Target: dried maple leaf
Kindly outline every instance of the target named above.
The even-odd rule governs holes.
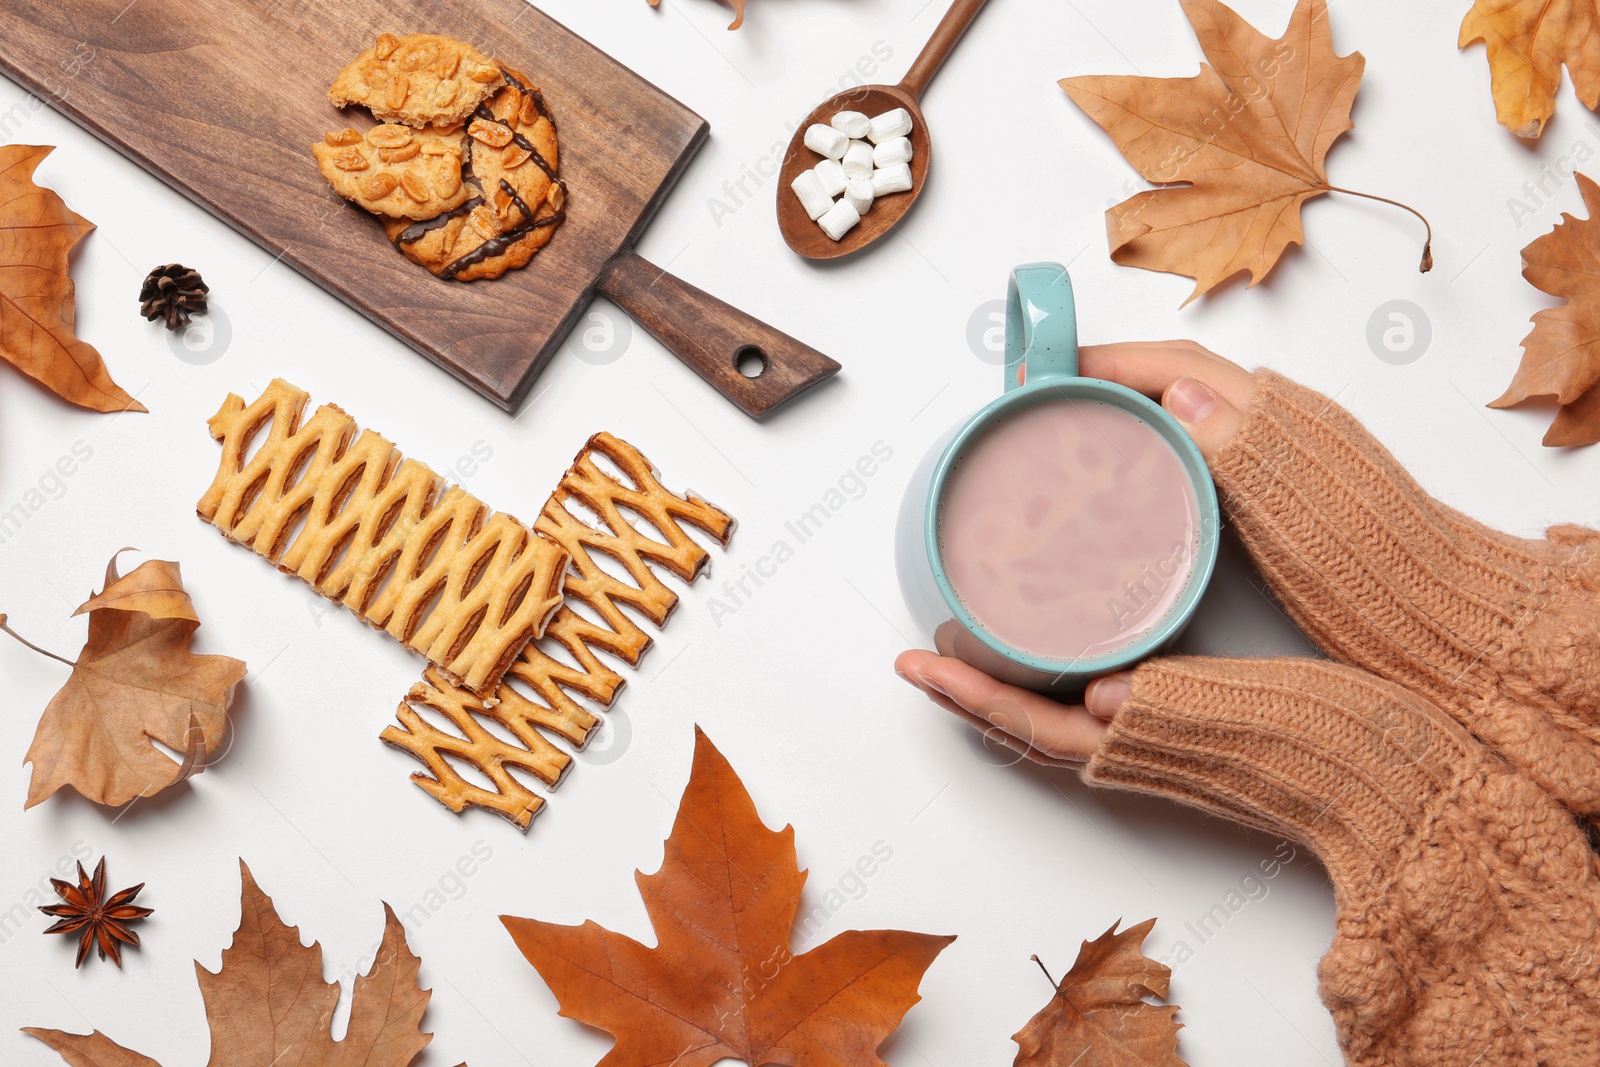
[[[356,980],[347,1033],[339,1042],[331,1037],[331,1020],[339,998],[339,985],[323,982],[320,945],[303,946],[297,928],[285,925],[242,861],[241,923],[215,974],[195,965],[212,1037],[211,1064],[314,1065],[318,1067],[408,1067],[432,1038],[418,1029],[431,994],[418,986],[419,959],[408,949],[401,924],[386,903],[384,936],[368,972]],[[40,1027],[23,1030],[44,1042],[75,1067],[161,1067],[155,1061],[124,1048],[97,1031],[85,1036]]]
[[[1600,439],[1600,220],[1600,186],[1581,172],[1575,176],[1590,218],[1580,220],[1566,212],[1551,232],[1535,239],[1522,250],[1523,277],[1541,291],[1567,300],[1562,306],[1540,310],[1531,318],[1535,328],[1522,340],[1524,354],[1507,392],[1489,404],[1494,408],[1511,407],[1535,396],[1553,396],[1562,405],[1542,442],[1548,446],[1586,445]]]
[[[1240,271],[1249,271],[1251,286],[1267,275],[1289,245],[1305,242],[1298,212],[1307,200],[1328,192],[1345,192],[1405,207],[1392,201],[1328,184],[1324,159],[1333,142],[1353,125],[1348,117],[1365,64],[1359,52],[1342,57],[1333,53],[1324,0],[1300,0],[1281,39],[1267,38],[1218,0],[1183,0],[1184,9],[1208,61],[1196,77],[1080,76],[1059,82],[1071,99],[1102,127],[1144,178],[1170,187],[1141,192],[1106,211],[1111,255],[1115,263],[1188,276],[1197,282],[1189,301]],[[1431,253],[1425,244],[1421,270],[1431,269]]]
[[[188,647],[199,622],[174,562],[151,560],[119,578],[114,555],[107,567],[104,589],[76,610],[89,613],[89,636],[68,681],[46,707],[24,761],[34,764],[26,808],[36,805],[67,784],[96,803],[117,806],[166,788],[203,769],[205,759],[216,752],[225,737],[227,707],[247,668],[242,661],[219,655],[194,655]],[[152,738],[186,755],[181,766],[153,745]]]
[[[605,1030],[618,1038],[603,1067],[706,1067],[728,1057],[748,1064],[881,1065],[875,1050],[918,1000],[921,975],[953,938],[895,931],[849,931],[798,957],[789,953],[790,934],[806,874],[797,868],[792,826],[776,832],[765,827],[739,777],[698,727],[693,769],[657,874],[635,876],[659,943],[653,949],[587,921],[578,928],[502,915],[515,943],[556,993],[563,1015]]]
[[[33,172],[53,148],[45,146],[9,145],[0,148],[0,356],[69,402],[98,411],[147,410],[112,380],[97,350],[74,335],[75,312],[74,285],[68,273],[68,253],[94,226],[70,210],[56,193],[33,183]]]
[[[735,14],[735,20],[728,26],[728,30],[736,30],[742,25],[745,7],[747,0],[725,0],[733,7]],[[661,0],[647,0],[652,7],[658,7]]]
[[[1579,99],[1592,110],[1600,103],[1600,17],[1595,0],[1476,0],[1459,27],[1458,49],[1483,40],[1491,72],[1491,88],[1499,122],[1521,138],[1539,138],[1546,120],[1554,113],[1554,95],[1560,83],[1562,65],[1566,64]]]
[[[1052,1000],[1013,1038],[1019,1046],[1015,1067],[1186,1067],[1177,1052],[1177,1031],[1183,1026],[1173,1019],[1177,1006],[1146,1004],[1144,996],[1167,997],[1171,969],[1143,955],[1141,945],[1156,921],[1152,918],[1117,934],[1119,920],[1098,939],[1084,942],[1071,970],[1062,979]]]

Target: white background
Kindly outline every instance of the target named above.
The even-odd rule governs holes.
[[[32,640],[72,657],[86,629],[72,614],[121,545],[179,562],[203,621],[197,647],[248,661],[227,759],[186,787],[117,813],[65,792],[26,814],[24,751],[66,668],[0,640],[6,712],[0,719],[1,916],[75,847],[108,856],[115,886],[147,882],[143,950],[73,973],[70,939],[43,937],[37,912],[0,942],[0,1061],[58,1064],[20,1025],[101,1031],[170,1067],[203,1063],[208,1031],[190,960],[214,968],[238,921],[238,857],[244,856],[286,920],[322,944],[329,979],[363,968],[381,930],[381,899],[404,911],[444,884],[456,894],[409,935],[433,994],[426,1065],[591,1065],[610,1039],[567,1019],[496,920],[501,912],[604,926],[651,941],[632,872],[654,870],[690,765],[693,723],[702,724],[743,776],[768,822],[795,824],[809,911],[880,840],[894,854],[822,931],[885,926],[960,935],[926,975],[921,1003],[883,1052],[898,1067],[1010,1063],[1012,1034],[1051,996],[1029,953],[1060,970],[1113,920],[1159,916],[1151,954],[1196,949],[1172,981],[1191,1065],[1340,1062],[1331,1025],[1315,994],[1315,964],[1332,935],[1333,903],[1322,873],[1303,852],[1203,946],[1186,928],[1274,854],[1277,841],[1153,800],[1088,792],[1072,774],[995,766],[954,721],[895,679],[889,663],[913,636],[893,578],[890,533],[903,484],[930,441],[997,390],[1000,372],[969,345],[969,322],[1023,260],[1070,261],[1085,342],[1189,335],[1248,366],[1268,364],[1339,397],[1448,503],[1519,533],[1596,517],[1600,450],[1565,454],[1539,446],[1548,411],[1487,412],[1514,370],[1530,312],[1553,303],[1519,278],[1519,248],[1581,204],[1561,171],[1535,199],[1521,188],[1564,157],[1600,150],[1600,124],[1563,89],[1559,116],[1531,149],[1495,125],[1482,49],[1455,50],[1464,5],[1343,0],[1331,13],[1336,48],[1368,58],[1352,131],[1330,153],[1333,182],[1413,202],[1435,223],[1437,270],[1419,277],[1416,220],[1382,204],[1324,196],[1304,212],[1308,237],[1257,290],[1235,283],[1181,311],[1188,281],[1110,264],[1101,212],[1142,185],[1105,136],[1068,102],[1055,79],[1083,72],[1191,76],[1200,55],[1176,0],[993,0],[924,99],[939,156],[929,188],[899,237],[845,265],[820,269],[789,254],[776,232],[771,178],[746,181],[754,200],[715,211],[724,183],[766,169],[795,122],[881,41],[878,80],[897,81],[943,12],[941,0],[752,0],[745,29],[727,33],[728,8],[707,0],[546,0],[548,11],[710,119],[713,135],[641,242],[644,255],[841,360],[844,374],[762,424],[748,420],[641,332],[605,366],[563,352],[515,421],[54,112],[37,113],[11,139],[60,146],[38,175],[99,226],[76,259],[80,331],[152,413],[110,417],[66,407],[9,370],[0,373],[0,509],[18,502],[79,441],[93,456],[0,549],[0,608]],[[618,721],[565,782],[527,836],[485,812],[456,817],[407,781],[417,763],[377,741],[420,661],[197,521],[192,510],[218,459],[204,424],[229,390],[251,397],[274,375],[290,379],[443,472],[478,447],[493,454],[463,481],[492,506],[532,515],[587,434],[606,428],[640,445],[675,488],[692,487],[742,520],[730,549],[692,590],[620,701]],[[202,270],[231,325],[231,344],[205,366],[177,359],[162,329],[137,317],[135,294],[147,269],[174,259]],[[1189,639],[1201,651],[1263,656],[1305,649],[1236,561],[1225,566]],[[1390,299],[1413,300],[1431,321],[1431,347],[1408,366],[1380,362],[1365,340],[1369,315]],[[782,525],[811,507],[879,440],[894,454],[816,537],[796,547]],[[796,553],[718,626],[710,598],[786,537]],[[1289,0],[1245,0],[1241,12],[1272,35],[1287,21]],[[480,841],[493,855],[457,887],[449,872]],[[0,113],[26,97],[0,82]]]

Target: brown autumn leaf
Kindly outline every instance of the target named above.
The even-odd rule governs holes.
[[[1118,921],[1095,941],[1084,941],[1072,969],[1063,977],[1052,1000],[1012,1039],[1020,1046],[1013,1067],[1186,1067],[1177,1052],[1177,1006],[1146,1004],[1144,996],[1167,997],[1171,969],[1143,955],[1141,945],[1156,921],[1152,918],[1117,934]]]
[[[68,208],[56,193],[33,183],[32,177],[39,163],[54,149],[48,146],[10,145],[0,147],[0,356],[69,402],[98,411],[146,411],[145,407],[114,383],[96,349],[75,336],[75,290],[68,272],[69,252],[94,226]]]
[[[298,929],[284,924],[241,860],[242,892],[240,925],[215,974],[195,964],[211,1034],[211,1064],[291,1064],[324,1067],[408,1067],[432,1038],[418,1029],[431,994],[418,986],[419,959],[409,950],[401,924],[386,903],[384,936],[367,973],[356,980],[346,1037],[336,1042],[331,1036],[331,1020],[339,998],[339,985],[323,981],[321,945],[303,946]],[[157,1061],[128,1050],[97,1031],[87,1035],[33,1027],[23,1029],[55,1050],[73,1067],[160,1067]]]
[[[1475,0],[1459,28],[1458,49],[1483,40],[1491,74],[1491,89],[1499,122],[1521,138],[1538,138],[1555,107],[1554,100],[1560,81],[1563,63],[1571,75],[1578,98],[1592,110],[1600,103],[1600,17],[1595,0]]]
[[[737,30],[742,25],[745,7],[747,0],[724,0],[733,7],[735,14],[734,21],[728,26],[728,30]],[[658,7],[661,0],[647,0],[652,7]]]
[[[1566,299],[1564,305],[1535,312],[1532,318],[1534,328],[1522,341],[1524,354],[1508,390],[1488,406],[1499,408],[1512,407],[1534,397],[1552,396],[1562,405],[1542,442],[1548,446],[1581,446],[1600,440],[1600,220],[1600,185],[1579,172],[1575,178],[1590,217],[1581,220],[1566,212],[1551,232],[1535,239],[1522,250],[1523,278],[1543,292]]]
[[[152,795],[199,771],[224,741],[227,709],[247,667],[242,661],[219,655],[195,655],[189,651],[190,640],[199,623],[175,563],[150,559],[126,576],[118,576],[115,555],[107,566],[105,588],[75,611],[89,614],[89,636],[68,681],[46,708],[24,761],[34,764],[26,807],[33,807],[67,784],[96,803],[120,807],[137,797]],[[151,743],[152,738],[185,755],[183,764],[176,763]]]
[[[708,1067],[726,1058],[757,1067],[767,1064],[883,1065],[875,1051],[920,997],[916,989],[927,966],[955,938],[894,931],[848,931],[797,957],[788,948],[805,874],[797,869],[792,826],[775,832],[765,827],[739,777],[698,727],[693,769],[657,874],[635,876],[659,943],[653,949],[589,922],[573,927],[502,915],[516,944],[555,992],[562,1015],[608,1031],[618,1042],[602,1061],[603,1067]]]
[[[1299,215],[1304,202],[1327,192],[1353,192],[1328,183],[1324,160],[1330,147],[1352,124],[1349,115],[1365,65],[1359,52],[1341,57],[1333,52],[1325,0],[1300,0],[1281,39],[1267,38],[1218,0],[1181,0],[1207,60],[1196,77],[1082,76],[1060,80],[1069,97],[1104,129],[1143,178],[1166,187],[1139,193],[1106,211],[1112,259],[1119,264],[1184,275],[1197,282],[1189,301],[1243,270],[1250,273],[1250,286],[1265,278],[1288,246],[1305,243]],[[1425,244],[1421,270],[1431,269],[1431,253]]]

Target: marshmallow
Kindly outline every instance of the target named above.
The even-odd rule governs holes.
[[[871,181],[874,197],[908,191],[914,186],[909,164],[901,163],[892,166],[875,170],[872,176]]]
[[[896,108],[871,119],[867,136],[875,144],[881,144],[886,141],[909,134],[913,128],[910,113],[904,108]]]
[[[820,155],[837,160],[843,156],[850,140],[845,134],[831,127],[820,124],[813,124],[806,129],[804,136],[804,143],[807,148]]]
[[[843,192],[846,186],[847,179],[844,169],[839,161],[832,159],[824,159],[811,170],[821,181],[824,193],[831,198]]]
[[[843,195],[843,199],[854,207],[859,215],[865,215],[871,208],[875,195],[872,181],[867,178],[851,178],[848,183]]]
[[[853,111],[841,111],[833,116],[831,123],[832,128],[843,133],[851,139],[859,139],[867,137],[870,126],[870,119],[864,113]]]
[[[847,179],[855,178],[870,179],[875,163],[875,148],[865,140],[851,140],[841,162]]]
[[[812,169],[800,173],[791,183],[791,187],[811,220],[816,220],[833,205],[833,199],[825,190],[822,181]]]
[[[860,221],[861,215],[847,199],[841,199],[816,221],[830,239],[838,241]]]
[[[879,142],[872,152],[872,161],[875,167],[884,168],[909,162],[914,154],[910,140],[904,136]]]

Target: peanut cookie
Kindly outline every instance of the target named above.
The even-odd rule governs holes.
[[[461,127],[413,129],[404,125],[382,124],[364,133],[351,128],[325,134],[322,142],[311,146],[322,174],[339,194],[375,214],[402,219],[431,219],[464,204],[475,192],[462,181],[466,135]]]
[[[368,108],[379,120],[417,127],[454,125],[462,122],[504,83],[500,68],[474,47],[448,36],[415,34],[398,37],[386,33],[379,36],[373,48],[361,54],[340,72],[327,94],[333,106],[342,108],[356,103]]]
[[[523,267],[548,240],[565,215],[566,190],[558,175],[559,154],[555,123],[540,91],[513,69],[502,67],[507,84],[476,110],[466,129],[465,177],[474,191],[472,199],[440,217],[410,225],[394,222],[385,225],[389,237],[405,255],[444,278],[462,281],[498,277],[507,270]]]

